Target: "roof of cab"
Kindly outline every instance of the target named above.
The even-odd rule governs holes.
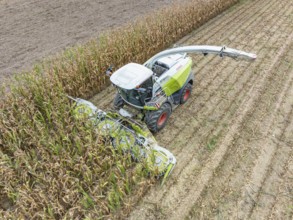
[[[153,75],[152,71],[146,67],[140,64],[134,63],[129,63],[116,71],[111,75],[110,79],[113,84],[124,89],[130,90],[135,88],[140,85]]]

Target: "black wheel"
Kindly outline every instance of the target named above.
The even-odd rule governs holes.
[[[168,103],[164,103],[161,107],[161,108],[155,111],[150,111],[146,114],[146,118],[145,121],[149,129],[153,132],[157,132],[165,127],[166,124],[170,116],[171,112],[171,107]]]
[[[192,85],[189,83],[187,83],[183,90],[182,94],[180,98],[180,104],[184,104],[189,98],[191,94],[192,90]]]
[[[123,107],[125,103],[123,99],[122,98],[119,93],[117,93],[114,99],[113,105],[116,110],[118,110],[122,108],[123,108]]]

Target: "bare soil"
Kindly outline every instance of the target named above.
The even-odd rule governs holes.
[[[210,56],[205,57],[195,56],[193,69],[196,79],[191,99],[185,104],[177,108],[172,115],[168,124],[156,137],[160,144],[173,152],[177,159],[178,163],[166,184],[162,187],[158,185],[151,188],[136,206],[130,215],[128,219],[292,219],[293,215],[293,57],[293,2],[289,0],[262,0],[254,1],[246,0],[212,20],[177,43],[186,45],[197,44],[223,45],[255,53],[259,56],[254,63]],[[113,87],[109,87],[91,100],[102,109],[110,108],[115,92]]]
[[[0,0],[0,84],[4,79],[13,73],[30,69],[34,63],[41,60],[45,57],[56,54],[65,48],[87,41],[91,38],[98,37],[101,32],[133,21],[139,17],[145,14],[167,5],[171,4],[178,0],[150,0],[146,1],[142,0],[99,0],[95,1],[89,0],[80,1],[76,0],[44,0],[40,1],[34,0]]]

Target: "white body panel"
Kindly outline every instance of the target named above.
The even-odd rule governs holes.
[[[186,55],[184,54],[174,54],[172,55],[166,56],[159,59],[156,61],[160,64],[161,63],[165,65],[166,67],[170,69],[173,66],[182,58]]]
[[[110,78],[111,82],[117,86],[121,87],[121,88],[129,90],[133,89],[142,84],[142,83],[153,75],[152,71],[146,67],[140,64],[132,63],[130,63],[122,67],[115,72],[114,72]]]

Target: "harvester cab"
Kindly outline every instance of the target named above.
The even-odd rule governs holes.
[[[113,73],[109,74],[112,84],[116,87],[117,91],[114,101],[114,108],[119,111],[122,115],[131,117],[139,114],[132,114],[122,108],[129,106],[138,111],[142,117],[141,118],[152,132],[156,132],[162,129],[166,124],[172,112],[178,105],[183,104],[189,99],[194,81],[194,75],[192,72],[192,59],[186,53],[197,53],[205,55],[210,54],[216,54],[222,57],[230,57],[235,59],[239,58],[251,60],[255,60],[257,55],[225,47],[211,46],[186,46],[165,50],[155,55],[142,65],[135,63],[130,63],[122,67]]]

